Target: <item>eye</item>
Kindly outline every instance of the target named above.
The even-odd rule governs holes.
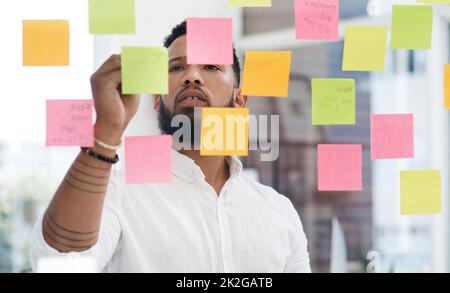
[[[205,68],[208,70],[212,70],[212,71],[216,70],[220,70],[220,68],[218,66],[214,65],[205,65]]]
[[[175,72],[179,71],[183,69],[183,66],[179,65],[174,65],[176,66],[172,66],[169,70],[169,72]]]

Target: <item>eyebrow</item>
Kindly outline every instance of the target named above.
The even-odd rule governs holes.
[[[173,62],[178,61],[183,59],[187,59],[186,58],[185,56],[179,56],[181,57],[176,57],[172,58],[169,60],[169,64]]]

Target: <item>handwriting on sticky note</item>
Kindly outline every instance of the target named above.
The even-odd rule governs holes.
[[[233,52],[232,31],[232,18],[187,18],[187,60],[188,64],[234,64]]]
[[[387,114],[385,115],[372,115],[371,120],[371,155],[372,159],[384,159],[407,158],[414,158],[414,114]]]
[[[205,156],[233,155],[240,156],[248,156],[249,120],[249,108],[202,108],[201,139],[201,144],[200,155]]]
[[[171,181],[172,175],[172,136],[168,135],[164,135],[162,136],[128,137],[125,138],[125,179],[127,184],[163,183],[167,183]]]
[[[122,68],[121,72],[122,76],[122,94],[141,94],[145,93],[150,94],[168,94],[168,52],[166,48],[138,47],[123,47],[121,58]]]
[[[442,212],[442,191],[441,174],[439,170],[415,170],[413,171],[404,171],[400,172],[400,187],[401,199],[400,203],[401,209],[401,215],[435,214]]]
[[[91,34],[135,34],[135,0],[89,0],[89,30]]]
[[[362,145],[318,145],[317,163],[318,177],[318,191],[362,191]]]
[[[46,146],[72,146],[93,147],[93,135],[92,110],[93,100],[47,100],[46,105]]]
[[[23,20],[23,66],[69,66],[69,22],[65,20]]]
[[[283,97],[287,97],[288,95],[291,61],[291,51],[247,51],[245,55],[245,61],[243,73],[243,86],[242,90],[244,95],[252,96]]]
[[[348,125],[355,124],[355,81],[352,79],[312,79],[312,125]]]
[[[297,39],[310,40],[335,40],[339,39],[339,0],[322,0],[318,1],[304,0],[296,0],[295,3],[296,29],[296,35]]]
[[[343,64],[343,71],[380,71],[384,70],[386,57],[388,33],[388,27],[356,26],[351,26],[346,28],[345,33]]]

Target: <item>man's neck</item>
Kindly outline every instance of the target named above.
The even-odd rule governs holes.
[[[228,179],[230,175],[229,166],[227,162],[226,157],[222,156],[201,156],[200,151],[196,150],[183,150],[179,152],[191,158],[201,169],[205,176],[205,180],[211,185],[219,196],[221,190],[225,183]]]

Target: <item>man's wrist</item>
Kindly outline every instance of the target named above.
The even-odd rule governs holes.
[[[109,128],[97,125],[95,125],[94,128],[94,137],[108,145],[115,146],[120,145],[121,141],[122,134],[123,132],[113,128],[109,127]]]

